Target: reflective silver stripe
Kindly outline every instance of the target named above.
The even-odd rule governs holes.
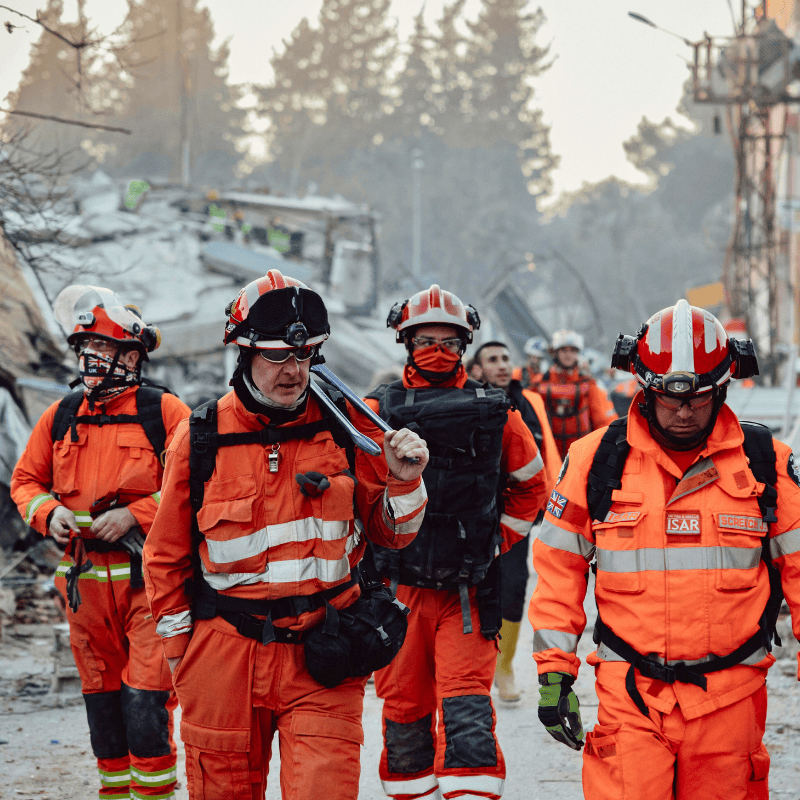
[[[660,572],[685,570],[750,569],[758,566],[761,556],[761,548],[713,547],[676,547],[667,549],[647,548],[625,551],[614,551],[598,548],[597,553],[597,565],[599,570],[612,573],[628,573],[650,571]]]
[[[152,786],[165,785],[177,779],[177,768],[173,767],[163,770],[151,772],[145,772],[135,767],[131,766],[131,776],[139,784],[144,785],[148,784]]]
[[[386,795],[390,797],[397,795],[418,795],[424,792],[428,792],[437,788],[438,784],[436,776],[432,774],[430,775],[408,780],[381,780],[383,789]]]
[[[509,478],[514,481],[521,482],[529,480],[540,472],[544,468],[544,464],[540,451],[533,460],[519,469],[509,473]]]
[[[553,648],[557,648],[561,650],[565,653],[576,653],[578,645],[580,639],[580,635],[572,634],[556,630],[549,630],[543,629],[534,631],[533,652],[536,653]]]
[[[42,505],[50,500],[56,500],[51,494],[39,494],[30,500],[27,506],[24,521],[26,524],[30,524],[36,512]]]
[[[420,528],[424,515],[424,509],[422,509],[415,517],[402,523],[396,523],[394,526],[394,530],[396,534],[404,534],[416,533]]]
[[[702,664],[712,661],[717,660],[722,657],[712,654],[710,654],[702,658],[694,660],[668,661],[651,653],[647,658],[669,666],[673,666],[680,663],[690,666]],[[601,643],[597,650],[598,657],[606,661],[626,661],[612,650],[606,644]],[[755,665],[768,655],[766,648],[762,647],[740,663],[744,665]]]
[[[489,775],[441,775],[438,779],[439,786],[443,795],[456,791],[480,793],[480,796],[490,795],[501,797],[504,790],[504,779]]]
[[[793,529],[770,539],[770,555],[773,560],[783,556],[789,555],[800,551],[800,529]]]
[[[392,496],[388,496],[388,503],[396,520],[402,520],[410,515],[416,516],[420,509],[425,503],[427,496],[425,484],[421,482],[419,487],[407,494]]]
[[[518,519],[507,514],[503,513],[500,518],[500,523],[504,524],[516,531],[518,533],[524,536],[528,534],[533,524],[531,521]]]
[[[345,538],[349,532],[350,526],[349,521],[327,521],[312,517],[267,526],[251,534],[226,541],[206,539],[210,562],[217,564],[230,563],[259,555],[271,548],[289,543],[306,542],[318,539],[325,541],[334,541]]]
[[[550,547],[582,556],[588,563],[592,560],[595,550],[595,545],[582,536],[563,529],[546,519],[542,523],[538,536],[539,540]]]
[[[225,590],[237,585],[264,583],[285,583],[309,581],[315,579],[325,583],[331,583],[341,580],[350,574],[349,558],[345,554],[340,560],[328,560],[311,557],[304,559],[271,561],[263,573],[209,573],[203,563],[203,573],[206,580],[213,588],[219,591]]]
[[[190,633],[193,627],[193,623],[192,612],[189,610],[174,614],[166,615],[156,624],[156,633],[163,638],[169,638],[186,633]]]

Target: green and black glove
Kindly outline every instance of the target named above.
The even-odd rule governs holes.
[[[581,750],[584,744],[584,734],[581,721],[578,698],[572,689],[574,678],[569,673],[552,672],[539,675],[540,693],[538,713],[539,719],[553,738],[575,750]]]

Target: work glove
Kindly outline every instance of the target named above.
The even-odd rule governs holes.
[[[77,613],[78,609],[82,602],[78,586],[78,582],[80,575],[91,570],[93,566],[92,561],[86,558],[86,551],[82,539],[76,536],[71,540],[72,544],[72,548],[71,552],[74,564],[65,571],[67,600],[72,613]]]
[[[295,479],[300,487],[300,492],[306,497],[311,498],[315,498],[322,494],[324,491],[330,487],[330,482],[327,477],[318,472],[311,471],[304,474],[296,474]]]
[[[581,721],[578,698],[572,689],[574,678],[570,674],[559,672],[550,672],[539,675],[540,693],[538,713],[539,719],[553,738],[575,750],[581,750],[584,744],[584,734]]]
[[[117,540],[117,544],[122,546],[131,556],[135,556],[142,557],[145,540],[141,532],[141,529],[136,526],[130,529]]]

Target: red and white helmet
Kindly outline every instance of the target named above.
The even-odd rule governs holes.
[[[753,342],[730,338],[717,318],[707,310],[691,306],[682,298],[674,306],[663,309],[651,317],[643,326],[636,338],[619,334],[611,366],[632,371],[643,388],[674,395],[685,395],[707,392],[727,384],[732,377],[744,378],[759,374]]]
[[[233,342],[242,347],[265,349],[296,347],[319,344],[329,337],[330,329],[326,307],[321,296],[296,279],[284,275],[278,269],[272,269],[263,277],[253,281],[243,288],[226,309],[228,319],[225,329],[224,341],[226,345]]]
[[[480,320],[477,310],[471,305],[464,305],[460,299],[452,293],[441,289],[435,284],[428,289],[418,292],[403,303],[396,303],[390,311],[387,320],[387,326],[395,329],[397,342],[402,343],[405,333],[420,325],[435,324],[450,325],[464,332],[467,343],[472,343],[473,331],[480,328]]]
[[[84,338],[97,338],[118,343],[124,347],[137,349],[146,361],[148,352],[155,350],[161,343],[160,331],[153,325],[146,325],[137,306],[123,304],[122,300],[113,292],[106,288],[87,285],[72,285],[64,289],[57,297],[54,306],[54,318],[68,334],[67,341],[72,347]]]

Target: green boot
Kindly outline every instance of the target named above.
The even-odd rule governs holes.
[[[499,698],[502,702],[512,704],[521,701],[521,694],[515,684],[512,662],[517,645],[521,622],[511,622],[504,619],[500,631],[501,639],[500,643],[501,651],[498,655],[494,682],[498,689]]]

